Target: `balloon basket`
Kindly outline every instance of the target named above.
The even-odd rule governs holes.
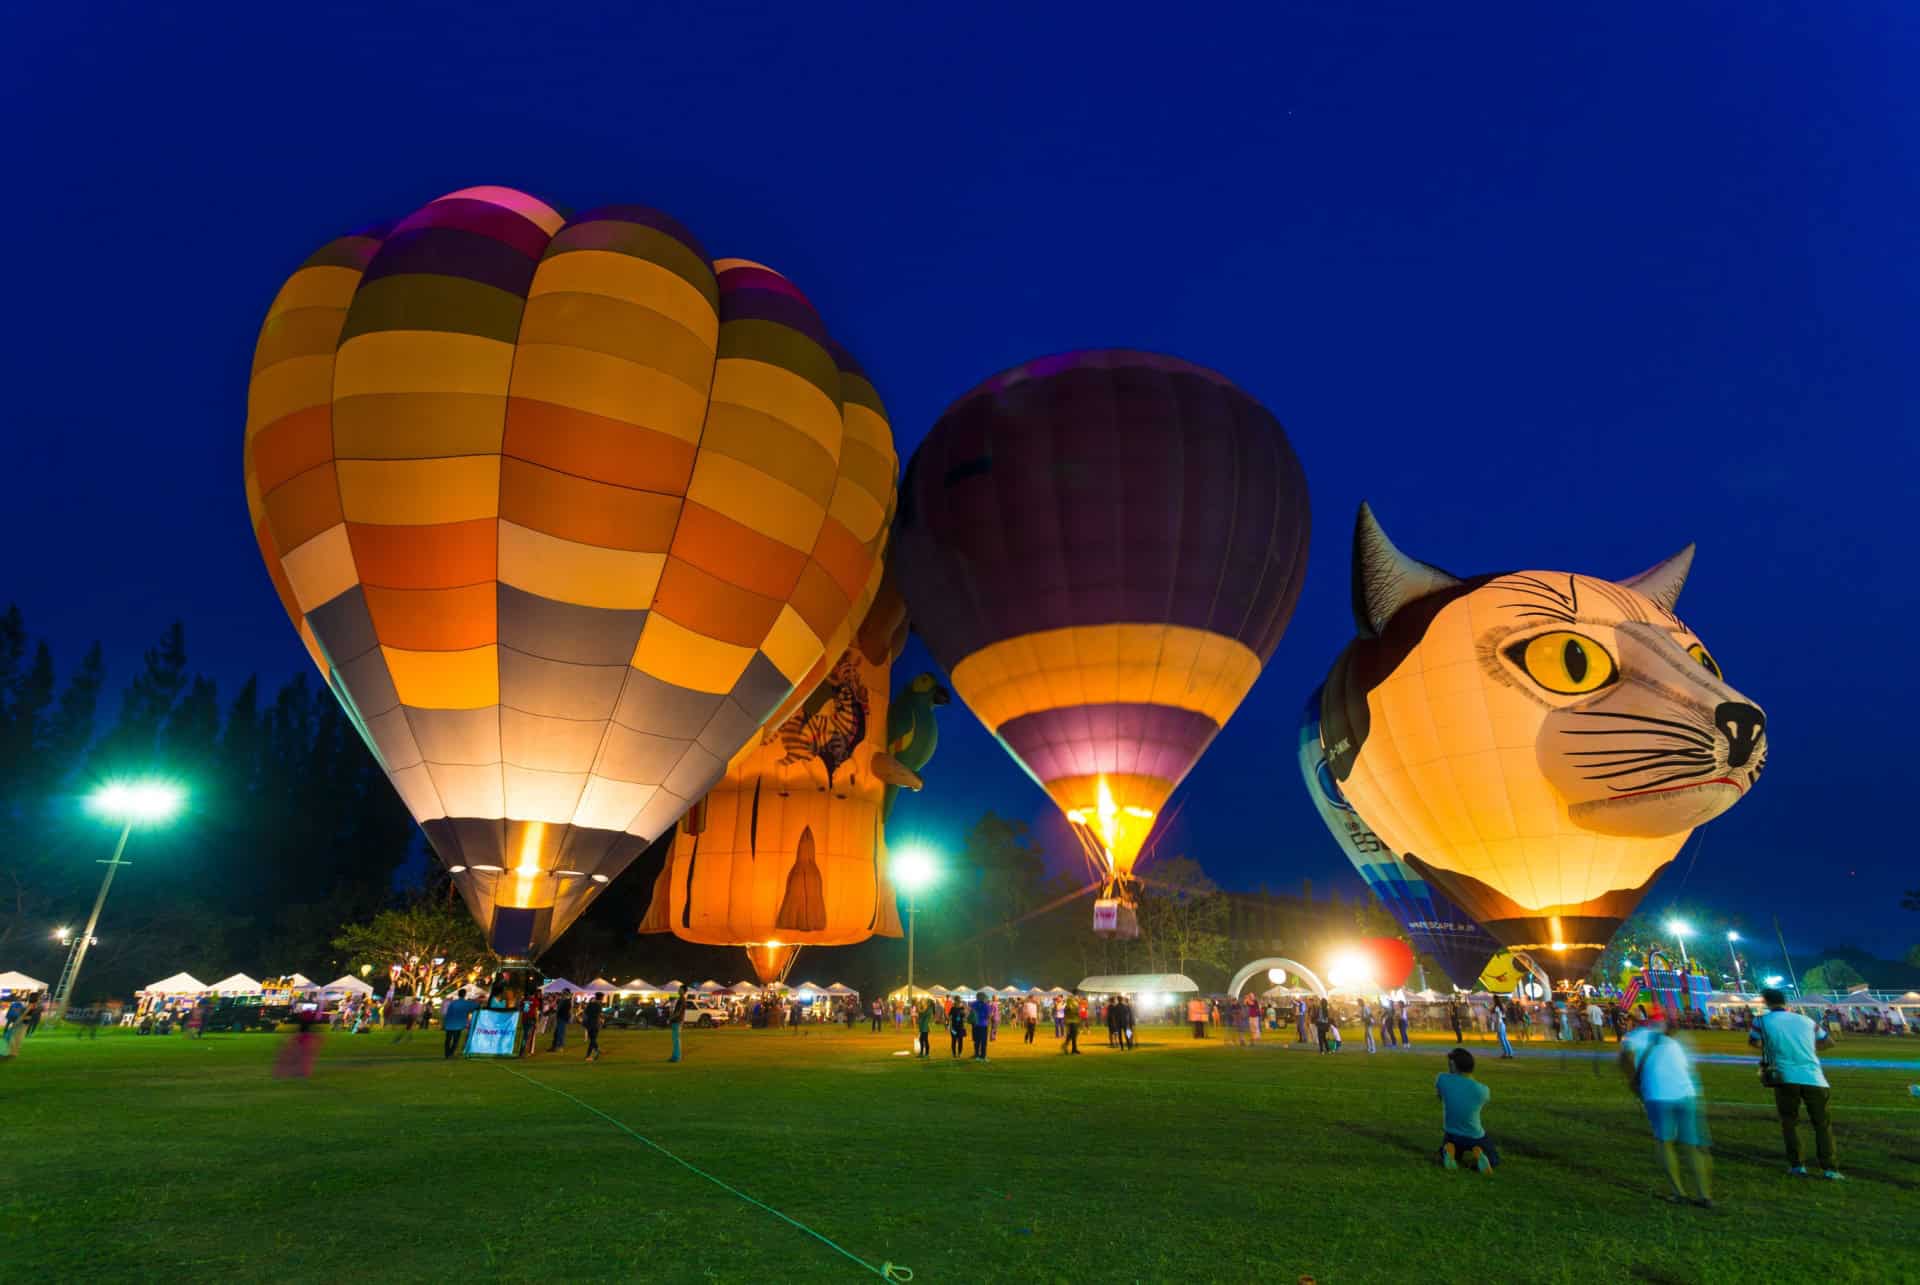
[[[1138,938],[1140,934],[1135,906],[1130,899],[1102,897],[1094,902],[1093,931],[1097,936],[1129,940]]]

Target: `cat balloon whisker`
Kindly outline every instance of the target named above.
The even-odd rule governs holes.
[[[1711,724],[1679,721],[1651,716],[1618,711],[1574,709],[1567,712],[1584,717],[1619,719],[1671,728],[1693,735],[1702,735],[1713,730]]]
[[[1609,790],[1622,794],[1640,793],[1655,790],[1674,783],[1687,782],[1707,783],[1717,779],[1724,779],[1717,775],[1718,769],[1711,765],[1703,769],[1682,773],[1678,773],[1653,781],[1641,784],[1628,786],[1608,786]]]
[[[1584,774],[1588,780],[1603,781],[1629,776],[1660,772],[1675,768],[1683,768],[1692,773],[1703,773],[1717,769],[1717,764],[1711,759],[1671,760],[1655,764],[1641,764],[1616,771]]]

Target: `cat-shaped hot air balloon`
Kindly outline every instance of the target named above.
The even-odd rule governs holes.
[[[1505,946],[1530,952],[1559,979],[1580,979],[1696,826],[1731,808],[1757,781],[1766,759],[1765,715],[1726,682],[1714,657],[1673,612],[1693,557],[1692,545],[1640,575],[1618,582],[1562,571],[1521,571],[1462,579],[1401,554],[1363,504],[1354,537],[1353,594],[1358,633],[1326,680],[1321,733],[1331,774],[1364,820],[1423,877],[1439,886]]]

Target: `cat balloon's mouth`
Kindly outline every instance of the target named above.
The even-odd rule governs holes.
[[[1729,786],[1735,789],[1737,793],[1744,794],[1744,787],[1731,776],[1722,776],[1706,781],[1667,786],[1623,793],[1605,802],[1615,802],[1631,799],[1700,789],[1711,786]]]
[[[1745,787],[1732,776],[1720,776],[1711,779],[1661,786],[1573,804],[1568,810],[1569,818],[1582,828],[1603,834],[1627,837],[1648,838],[1684,832],[1726,811],[1744,794]]]

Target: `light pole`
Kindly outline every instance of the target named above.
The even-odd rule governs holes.
[[[1737,989],[1744,991],[1744,981],[1740,962],[1737,954],[1736,945],[1741,939],[1740,934],[1734,930],[1729,930],[1726,935],[1729,946],[1729,952],[1735,969]]]
[[[930,854],[920,847],[905,847],[896,854],[891,864],[891,872],[894,883],[908,894],[908,934],[907,1001],[910,1006],[913,999],[915,932],[918,892],[932,883],[937,877],[937,868]]]
[[[182,792],[173,786],[156,782],[107,784],[90,797],[89,806],[96,813],[123,824],[111,859],[102,863],[107,869],[88,920],[64,968],[53,998],[50,1015],[58,1019],[65,1014],[113,879],[119,867],[132,863],[121,860],[135,824],[163,822],[176,813],[182,803]]]
[[[1677,920],[1670,920],[1666,926],[1675,939],[1679,942],[1683,957],[1683,971],[1690,976],[1691,971],[1690,962],[1686,946],[1686,938],[1691,932],[1691,927],[1684,922]]]

